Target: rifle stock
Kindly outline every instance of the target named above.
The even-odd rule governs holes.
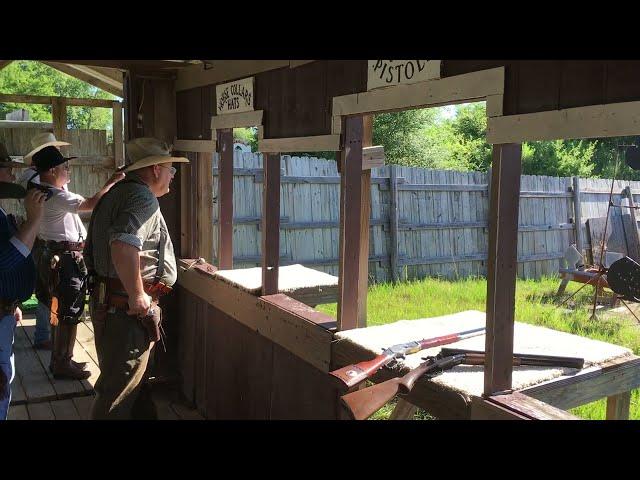
[[[371,376],[393,357],[386,354],[382,354],[369,361],[347,366],[329,373],[340,381],[341,385],[351,388],[357,385]]]
[[[416,381],[424,375],[434,370],[439,371],[453,366],[460,363],[463,359],[465,355],[456,355],[449,357],[435,360],[430,359],[420,365],[402,377],[397,377],[375,385],[345,395],[341,397],[341,402],[350,417],[355,420],[363,420],[368,418],[398,394],[406,394],[411,391]]]

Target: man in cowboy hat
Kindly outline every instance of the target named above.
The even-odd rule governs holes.
[[[40,184],[40,178],[36,167],[32,162],[33,155],[43,149],[49,146],[59,147],[64,146],[69,146],[70,142],[58,141],[53,133],[49,132],[43,132],[31,138],[32,151],[24,156],[24,161],[29,163],[19,176],[17,182],[26,189],[30,183]],[[34,349],[51,350],[53,345],[50,339],[50,315],[48,303],[44,303],[39,300],[36,311],[36,324],[34,334]],[[36,285],[36,298],[47,298],[47,286],[42,292],[43,282],[39,281]],[[37,241],[33,251],[34,261],[39,264],[42,251],[42,244]],[[66,185],[62,188],[67,189]]]
[[[159,338],[159,309],[157,302],[160,295],[169,291],[178,276],[173,246],[157,198],[167,194],[176,171],[172,164],[188,162],[187,158],[173,157],[167,144],[153,138],[137,138],[126,143],[128,165],[124,170],[128,176],[104,196],[93,211],[84,253],[89,270],[94,272],[95,279],[89,306],[94,329],[96,347],[101,374],[95,385],[96,394],[91,411],[91,419],[155,418],[155,408],[143,380],[152,346]]]
[[[26,212],[26,221],[18,228],[13,219],[0,206],[0,420],[6,420],[11,397],[10,384],[14,376],[13,340],[16,323],[23,316],[17,304],[31,297],[34,287],[36,274],[31,252],[43,214],[45,194],[35,188],[28,192],[14,182],[13,168],[24,168],[24,164],[12,161],[4,145],[0,143],[0,198],[25,198],[24,205]]]
[[[68,143],[56,141],[52,134],[45,133],[36,137],[34,143],[43,142],[25,157],[30,158],[40,177],[40,185],[51,190],[51,198],[45,203],[44,218],[38,233],[37,256],[38,279],[36,292],[39,302],[47,307],[51,313],[53,345],[50,368],[55,378],[87,379],[91,373],[83,369],[87,364],[73,362],[72,358],[78,324],[84,308],[87,285],[86,280],[87,272],[82,253],[86,231],[78,214],[82,211],[91,211],[102,196],[116,183],[124,177],[124,173],[115,173],[98,193],[87,199],[64,188],[70,181],[68,158],[63,156],[58,147]]]

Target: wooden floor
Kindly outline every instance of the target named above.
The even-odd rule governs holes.
[[[16,328],[14,346],[16,373],[12,386],[12,399],[9,414],[9,420],[87,420],[94,393],[93,387],[100,373],[98,366],[91,321],[79,323],[74,351],[74,360],[88,363],[87,369],[92,373],[88,380],[55,380],[48,369],[51,351],[37,350],[33,349],[33,337],[35,329],[35,315],[26,313],[23,320]],[[161,420],[199,420],[204,419],[197,411],[185,405],[173,389],[153,388],[153,396]]]

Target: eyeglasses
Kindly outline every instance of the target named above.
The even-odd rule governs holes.
[[[168,167],[162,164],[159,164],[160,167],[165,168],[169,170],[170,174],[172,177],[176,174],[177,170],[174,166]]]

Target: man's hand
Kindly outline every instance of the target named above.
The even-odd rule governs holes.
[[[146,316],[148,314],[151,304],[151,297],[143,292],[144,293],[131,297],[130,295],[128,304],[129,308],[127,312],[128,315],[134,315],[142,317]]]
[[[24,201],[24,207],[26,211],[27,221],[33,222],[35,223],[39,222],[42,218],[44,210],[44,205],[46,194],[39,190],[34,188],[29,190],[26,195]]]
[[[105,187],[110,186],[122,180],[127,176],[124,172],[116,172],[109,178],[110,179],[106,182]]]
[[[22,320],[22,312],[20,308],[16,308],[15,315],[14,313],[16,322],[21,322]]]

